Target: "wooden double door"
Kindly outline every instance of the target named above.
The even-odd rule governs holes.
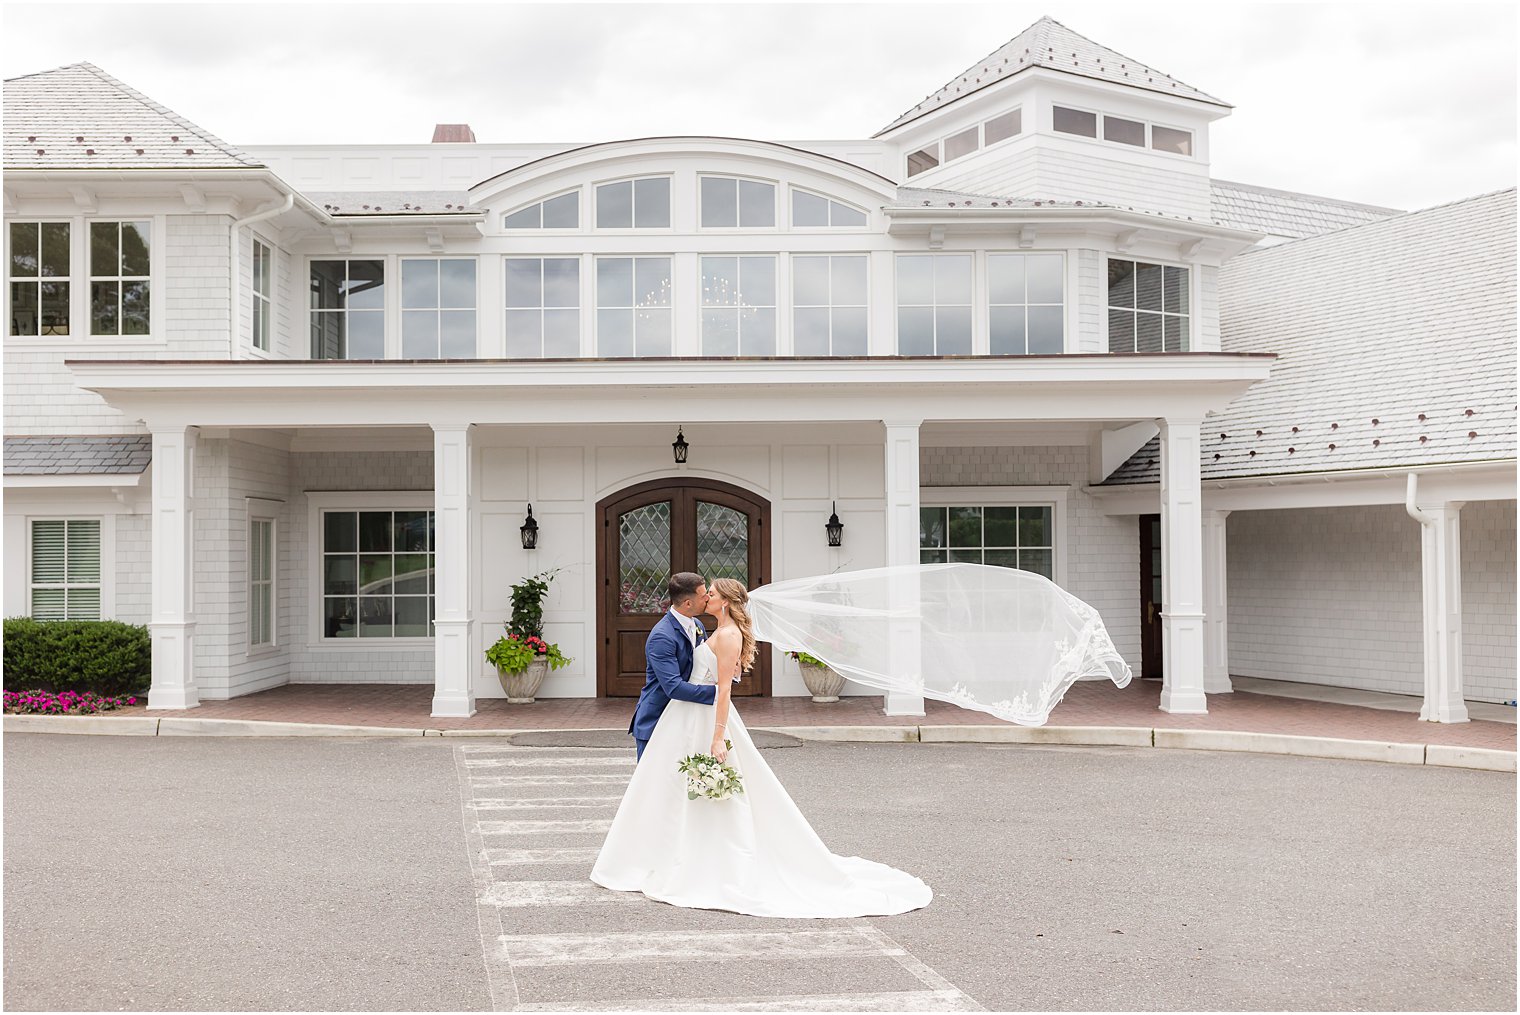
[[[1161,614],[1164,605],[1162,594],[1163,559],[1160,514],[1139,516],[1141,640],[1141,679],[1163,679],[1163,655],[1162,648],[1163,630]]]
[[[645,642],[651,629],[668,610],[667,587],[671,575],[687,570],[701,575],[709,582],[718,577],[735,578],[751,588],[770,582],[770,504],[743,488],[706,479],[663,479],[630,487],[603,500],[598,504],[599,538],[597,558],[598,696],[637,697],[646,682]],[[751,672],[732,688],[735,696],[769,695],[771,685],[770,654],[762,649]],[[710,633],[715,626],[714,618],[704,615],[699,619]]]

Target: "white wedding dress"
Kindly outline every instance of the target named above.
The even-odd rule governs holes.
[[[726,737],[734,744],[726,759],[742,777],[744,793],[721,800],[687,798],[685,776],[676,768],[679,758],[711,749],[714,720],[713,706],[672,700],[663,712],[629,784],[592,870],[591,881],[610,889],[642,893],[652,899],[683,907],[725,910],[755,916],[795,918],[836,918],[899,914],[927,906],[933,891],[919,878],[872,860],[834,855],[812,829],[754,745],[731,700]],[[715,683],[716,658],[705,642],[695,650],[691,683]]]

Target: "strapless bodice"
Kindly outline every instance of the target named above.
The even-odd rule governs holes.
[[[716,684],[716,659],[715,654],[706,641],[695,647],[690,682],[694,684]]]

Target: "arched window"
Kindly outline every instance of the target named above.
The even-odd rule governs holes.
[[[792,188],[792,227],[808,227],[861,228],[866,225],[867,217],[864,210],[797,188]]]
[[[502,228],[511,230],[528,229],[574,229],[579,227],[579,191],[571,191],[504,215]]]
[[[701,176],[700,181],[700,220],[702,228],[774,228],[776,224],[776,188],[774,184],[761,181],[722,176]]]

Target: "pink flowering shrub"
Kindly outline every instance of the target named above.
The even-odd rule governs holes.
[[[5,713],[62,715],[89,715],[137,704],[136,696],[120,697],[105,697],[89,692],[64,691],[60,693],[42,690],[17,692],[3,691],[3,707]]]

